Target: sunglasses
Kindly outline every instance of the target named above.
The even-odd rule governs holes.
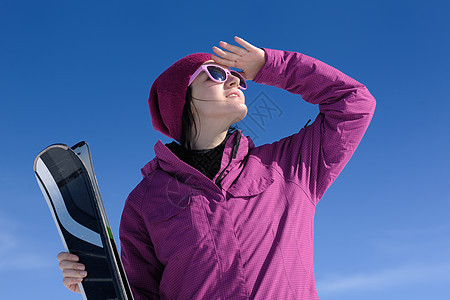
[[[239,88],[243,90],[245,90],[247,87],[246,81],[240,73],[236,71],[226,69],[217,65],[209,64],[205,65],[201,65],[195,72],[191,77],[188,85],[192,85],[191,84],[199,74],[203,71],[208,75],[210,79],[218,83],[222,83],[226,81],[228,79],[228,75],[230,74],[238,78],[239,78]]]

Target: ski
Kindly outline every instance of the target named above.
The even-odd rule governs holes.
[[[80,260],[86,267],[88,275],[79,285],[83,299],[110,299],[129,300],[133,299],[131,291],[110,227],[100,194],[92,163],[89,147],[86,142],[81,142],[70,148],[64,144],[55,144],[48,147],[38,154],[34,162],[34,169],[37,181],[46,200],[58,230],[66,251],[79,256]]]

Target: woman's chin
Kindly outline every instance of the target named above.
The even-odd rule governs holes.
[[[243,108],[239,115],[236,118],[234,123],[232,124],[237,123],[244,119],[247,114],[247,107],[244,103],[243,105]]]

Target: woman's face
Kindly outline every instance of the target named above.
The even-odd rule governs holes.
[[[223,123],[227,130],[230,125],[231,125],[240,121],[247,115],[247,107],[245,104],[245,97],[241,89],[238,88],[239,84],[239,79],[229,73],[226,82],[218,83],[210,79],[208,75],[204,72],[201,72],[191,84],[192,94],[193,98],[191,104],[193,104],[201,121],[207,120],[217,122],[219,125]],[[212,61],[211,59],[203,64],[215,64],[223,67],[229,70],[230,68]],[[195,98],[202,99],[197,101]]]

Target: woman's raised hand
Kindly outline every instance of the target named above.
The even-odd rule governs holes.
[[[246,80],[253,80],[265,63],[265,57],[264,50],[256,47],[244,40],[236,36],[234,39],[237,43],[243,47],[243,48],[229,44],[225,42],[221,41],[220,46],[228,51],[226,51],[214,46],[213,50],[217,55],[212,54],[211,58],[216,62],[226,66],[241,69],[241,73]]]
[[[57,255],[57,259],[59,260],[59,266],[62,271],[63,275],[63,282],[66,287],[73,292],[80,293],[80,289],[79,288],[78,283],[82,282],[83,278],[87,276],[87,272],[85,270],[85,266],[77,261],[79,261],[78,256],[66,252],[62,252]]]

